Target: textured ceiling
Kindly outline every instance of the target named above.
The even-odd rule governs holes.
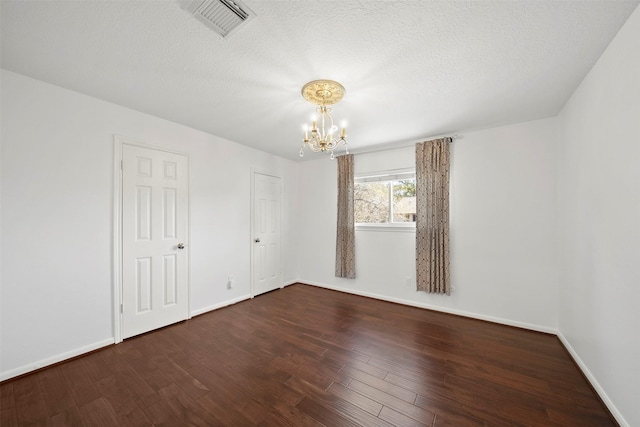
[[[637,5],[638,1],[607,0],[407,1],[286,1],[244,0],[245,4],[257,14],[255,19],[224,40],[185,11],[178,1],[1,1],[1,65],[6,69],[195,128],[259,149],[296,160],[301,141],[301,127],[314,110],[300,95],[300,88],[311,79],[326,78],[339,81],[347,88],[345,98],[333,108],[336,120],[347,119],[350,148],[355,151],[439,135],[548,117],[559,111]]]

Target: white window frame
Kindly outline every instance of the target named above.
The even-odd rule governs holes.
[[[354,183],[379,182],[391,182],[404,179],[415,179],[415,168],[408,168],[406,169],[398,169],[356,174],[354,178]],[[355,222],[355,231],[373,231],[396,232],[415,232],[415,222],[398,222],[376,223],[359,223]],[[389,197],[390,209],[390,218],[393,218],[393,206],[390,193]],[[389,191],[393,191],[391,185]]]

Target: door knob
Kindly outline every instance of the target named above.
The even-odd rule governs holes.
[[[182,243],[178,243],[177,248],[180,249],[184,249],[185,247],[186,246]]]
[[[256,238],[255,241],[256,243],[260,243],[261,242],[260,238]]]

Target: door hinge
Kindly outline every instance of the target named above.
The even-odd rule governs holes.
[[[123,311],[123,304],[120,304],[120,312],[122,315]]]
[[[121,169],[122,171],[123,169],[123,161],[122,159],[120,163]]]

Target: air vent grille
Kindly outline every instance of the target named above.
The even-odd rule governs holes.
[[[204,23],[218,33],[223,37],[227,36],[231,31],[237,28],[242,24],[245,23],[255,16],[252,11],[238,1],[228,0],[197,0],[191,2],[188,7],[195,17]]]

